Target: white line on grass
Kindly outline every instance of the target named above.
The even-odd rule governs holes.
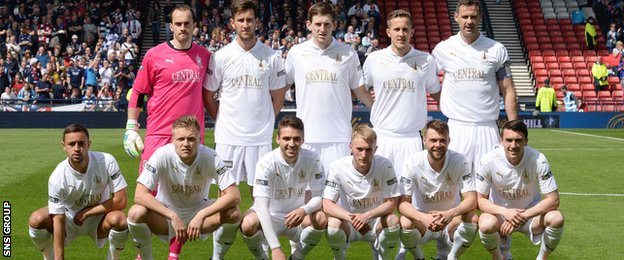
[[[552,130],[550,131],[556,132],[568,134],[570,134],[584,136],[599,138],[612,140],[623,141],[624,141],[624,139],[623,138],[619,138],[613,137],[596,135],[581,133],[571,132],[559,130]]]
[[[624,151],[624,148],[537,148],[537,150],[541,151],[545,150],[556,151],[577,151],[581,150],[586,151]]]
[[[579,193],[563,192],[559,192],[559,194],[564,195],[582,196],[598,196],[615,197],[624,197],[624,194],[602,194],[584,193]]]

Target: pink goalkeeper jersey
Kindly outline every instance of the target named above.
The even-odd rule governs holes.
[[[186,50],[175,49],[168,41],[149,50],[146,54],[139,69],[134,85],[129,107],[136,108],[139,94],[147,94],[149,98],[147,109],[146,139],[150,137],[171,137],[171,126],[176,119],[184,115],[195,115],[200,122],[202,141],[204,132],[204,111],[202,95],[203,84],[205,84],[210,54],[207,49],[195,44]]]

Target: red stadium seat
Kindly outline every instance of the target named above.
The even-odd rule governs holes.
[[[561,70],[557,69],[553,69],[549,71],[549,76],[554,77],[561,77],[563,75]],[[548,68],[548,63],[547,66]]]
[[[546,69],[550,70],[559,69],[559,64],[556,62],[549,62],[551,63],[546,63]]]
[[[576,71],[572,69],[563,69],[562,72],[564,77],[576,77]]]
[[[582,52],[581,52],[577,50],[581,54],[573,53],[573,51],[570,51],[571,57],[571,62],[581,62],[585,63],[585,59],[582,55]]]
[[[611,95],[610,91],[606,90],[602,90],[598,92],[598,98],[602,100],[609,100],[611,99]]]
[[[578,83],[578,78],[574,76],[570,76],[568,77],[564,77],[564,80],[566,84]]]
[[[535,63],[539,62],[542,63],[544,62],[543,56],[532,56],[531,55],[530,60],[532,64]]]
[[[578,70],[581,69],[586,69],[587,67],[587,63],[585,62],[574,62],[573,64],[573,68]]]
[[[544,69],[537,69],[537,71],[536,69],[534,73],[536,77],[537,76],[541,76],[539,77],[543,76],[548,77],[549,75],[548,76],[548,71]]]
[[[610,76],[607,78],[608,80],[609,85],[614,86],[614,85],[618,85],[620,82],[620,81],[619,77],[615,76]]]
[[[591,80],[591,75],[590,70],[589,70],[585,68],[581,69],[577,69],[577,77],[589,77]]]
[[[536,64],[532,64],[532,68],[535,69],[546,69],[545,63],[534,63]]]
[[[550,49],[541,49],[542,51],[543,56],[556,56],[556,54],[554,50]]]
[[[569,62],[567,63],[571,62],[571,60],[570,56],[558,56],[557,58],[558,62],[562,63],[563,62]]]
[[[559,63],[560,69],[564,70],[562,69],[573,69],[573,64],[570,62],[561,62]]]
[[[582,91],[583,95],[583,99],[586,100],[595,100],[597,99],[596,92],[592,90],[590,91]]]
[[[544,62],[547,63],[557,63],[557,57],[555,56],[545,56],[544,58]]]
[[[613,90],[612,96],[614,100],[624,100],[624,92],[621,90],[615,90],[614,92]]]
[[[554,85],[559,85],[564,84],[564,81],[562,77],[553,77],[551,76],[550,78],[550,82],[551,86]]]
[[[600,111],[607,112],[617,112],[616,110],[616,106],[614,104],[610,103],[611,104],[606,104],[602,105],[602,110]]]
[[[575,83],[569,83],[571,84],[567,84],[568,90],[571,91],[579,91],[580,89],[580,85]]]
[[[595,91],[594,88],[593,84],[580,83],[581,87],[581,91]]]

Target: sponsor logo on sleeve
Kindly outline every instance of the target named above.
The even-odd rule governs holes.
[[[54,203],[58,203],[59,201],[59,199],[51,196],[49,196],[49,202]]]
[[[315,179],[318,179],[316,180],[321,179],[323,178],[323,173],[316,173],[315,175]]]
[[[220,175],[221,175],[229,170],[225,166],[217,170],[217,174]]]
[[[467,181],[467,180],[471,179],[471,174],[465,174],[467,175],[463,175],[462,178],[463,181]]]
[[[118,176],[121,176],[121,172],[120,170],[118,171],[110,177],[112,178],[110,179],[114,180],[120,177]]]
[[[325,183],[325,185],[329,187],[335,188],[339,185],[334,181],[326,180]]]
[[[277,77],[281,77],[285,75],[286,75],[286,74],[285,70],[281,70],[277,73]]]
[[[259,185],[268,186],[268,180],[258,179],[256,179],[255,184]]]
[[[549,171],[549,172],[545,174],[542,176],[541,177],[542,180],[546,180],[552,177],[553,175],[551,171]]]
[[[479,181],[484,181],[484,178],[481,174],[477,174],[476,177]]]
[[[144,166],[145,164],[144,169],[153,174],[156,174],[156,168],[146,162],[145,161]]]
[[[393,185],[397,183],[397,179],[398,178],[395,177],[391,178],[391,179],[387,181],[387,184],[388,186]]]
[[[209,75],[213,75],[213,71],[211,69],[207,69],[207,74]]]
[[[406,184],[411,184],[411,180],[410,179],[405,177],[401,177],[401,183]]]
[[[225,167],[230,168],[234,167],[233,166],[233,161],[229,160],[225,160],[223,161],[225,166]]]

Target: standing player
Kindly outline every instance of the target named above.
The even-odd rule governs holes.
[[[241,231],[243,239],[254,256],[258,259],[269,259],[267,253],[262,250],[262,237],[263,233],[272,251],[272,259],[286,259],[278,239],[278,235],[283,235],[289,238],[293,246],[291,250],[292,254],[291,259],[303,259],[319,242],[327,226],[327,218],[321,209],[323,183],[324,179],[322,167],[317,154],[311,151],[301,148],[304,138],[304,124],[298,117],[286,116],[278,124],[278,131],[276,139],[279,147],[261,158],[258,163],[254,192],[254,205],[245,215],[241,223]]]
[[[259,158],[272,150],[271,143],[276,116],[282,108],[286,90],[285,75],[283,61],[280,54],[264,44],[258,42],[255,35],[257,6],[253,0],[238,0],[233,2],[231,8],[233,16],[230,20],[231,25],[236,31],[237,35],[234,41],[215,53],[210,63],[209,84],[205,86],[207,90],[204,100],[209,114],[216,119],[215,132],[216,151],[223,159],[232,163],[232,172],[236,178],[237,182],[243,181],[252,186],[256,164]],[[220,102],[218,106],[213,96],[219,89]]]
[[[492,255],[493,259],[511,259],[512,255],[508,251],[500,253],[501,237],[509,237],[514,232],[520,232],[528,236],[532,243],[541,245],[537,259],[546,259],[551,252],[556,248],[562,237],[563,233],[564,217],[558,209],[559,203],[558,188],[548,162],[543,154],[528,146],[528,132],[527,127],[522,120],[513,120],[504,124],[502,128],[502,137],[500,145],[483,157],[477,175],[476,187],[478,194],[478,205],[482,213],[479,220],[480,237],[484,246]]]
[[[373,244],[373,253],[379,252],[381,259],[392,259],[392,251],[399,243],[399,219],[393,213],[397,206],[397,199],[400,194],[395,174],[391,162],[387,159],[380,156],[375,156],[376,144],[376,134],[371,128],[363,124],[354,129],[349,147],[353,155],[344,157],[331,164],[323,196],[323,210],[328,216],[327,240],[333,251],[335,259],[345,259],[347,242],[362,240]]]
[[[437,63],[439,69],[444,71],[444,76],[440,104],[442,113],[449,118],[450,136],[451,141],[449,149],[465,154],[468,160],[476,168],[481,156],[492,149],[499,141],[497,121],[500,112],[499,108],[500,94],[502,94],[508,119],[513,120],[518,118],[516,95],[511,76],[510,63],[507,51],[503,45],[482,35],[479,31],[479,27],[481,19],[481,9],[479,0],[459,0],[455,14],[455,20],[460,28],[460,33],[438,44],[432,53]]]
[[[127,185],[125,180],[114,157],[106,153],[89,151],[90,143],[89,134],[87,129],[81,125],[71,124],[64,129],[62,145],[68,158],[58,164],[49,179],[48,186],[48,207],[41,208],[31,214],[29,221],[29,234],[38,249],[43,254],[45,259],[64,259],[64,247],[79,236],[90,236],[100,248],[109,240],[109,251],[108,259],[118,259],[120,251],[124,249],[128,234],[126,216],[122,210],[126,207],[127,199],[125,189]]]
[[[170,28],[174,34],[172,40],[160,44],[148,51],[143,60],[132,89],[132,93],[128,107],[128,113],[124,143],[125,150],[132,157],[138,157],[144,147],[139,168],[139,174],[142,170],[144,162],[148,160],[155,150],[171,141],[171,134],[170,127],[175,120],[181,116],[190,114],[196,116],[200,125],[200,137],[203,144],[204,128],[204,109],[201,96],[206,79],[210,54],[207,49],[192,43],[192,33],[194,29],[194,18],[191,8],[186,5],[179,5],[172,9]],[[148,114],[145,141],[145,146],[137,132],[139,125],[137,121],[146,94],[150,98],[147,107]],[[170,249],[173,253],[179,253],[181,246],[177,240],[173,240]]]
[[[318,2],[309,9],[306,24],[312,35],[312,39],[292,47],[287,56],[285,65],[288,85],[295,84],[296,90],[297,110],[296,115],[305,123],[307,139],[303,147],[319,153],[324,168],[328,169],[330,164],[336,159],[349,155],[348,145],[350,141],[352,110],[351,92],[367,106],[371,107],[373,102],[363,83],[362,73],[357,54],[350,46],[340,43],[332,37],[336,20],[333,6],[326,2]]]
[[[210,55],[206,49],[192,42],[192,34],[194,27],[194,20],[190,6],[180,5],[174,8],[171,15],[172,19],[171,28],[174,34],[173,40],[162,43],[149,50],[143,60],[132,89],[132,94],[129,101],[128,118],[124,140],[124,148],[131,157],[138,157],[143,147],[143,143],[137,132],[139,126],[137,122],[140,110],[143,105],[144,95],[149,97],[147,108],[148,113],[145,142],[145,150],[141,156],[141,165],[147,160],[155,150],[171,141],[170,125],[178,118],[183,115],[192,114],[198,118],[201,130],[200,135],[203,141],[204,117],[204,108],[202,104],[202,85],[204,84]]]
[[[427,121],[426,91],[432,94],[433,99],[439,100],[439,94],[440,88],[434,59],[430,54],[416,50],[410,44],[413,32],[411,13],[403,10],[395,10],[388,14],[386,32],[391,39],[391,46],[382,50],[371,53],[364,64],[363,71],[366,86],[374,88],[376,97],[375,104],[371,110],[371,121],[378,136],[379,147],[375,153],[391,160],[394,166],[398,168],[402,167],[404,160],[422,149],[422,141],[420,133]],[[400,176],[400,169],[395,169],[397,176]]]
[[[218,247],[214,248],[212,259],[223,259],[225,254],[235,239],[240,219],[240,213],[237,206],[240,202],[240,195],[234,179],[222,161],[212,149],[200,144],[200,126],[195,116],[182,116],[174,122],[172,128],[172,143],[157,149],[151,158],[144,165],[145,169],[138,179],[135,195],[135,203],[128,212],[128,225],[133,237],[133,242],[143,260],[152,259],[151,233],[153,233],[169,240],[175,239],[184,243],[187,239],[192,241],[198,238],[205,240],[211,232],[221,232],[219,236],[215,235]],[[207,199],[210,187],[214,179],[222,191],[218,199],[214,200]],[[170,253],[169,259],[178,259],[178,255]],[[149,194],[158,188],[156,197]]]
[[[449,142],[449,129],[447,124],[436,119],[426,123],[424,144],[428,150],[418,152],[407,160],[402,174],[401,181],[403,189],[398,208],[401,215],[401,240],[404,246],[413,254],[415,259],[425,259],[420,246],[431,240],[437,240],[437,259],[457,259],[471,244],[476,234],[478,218],[475,213],[477,205],[477,198],[470,163],[466,161],[465,156],[457,152],[447,149]]]

